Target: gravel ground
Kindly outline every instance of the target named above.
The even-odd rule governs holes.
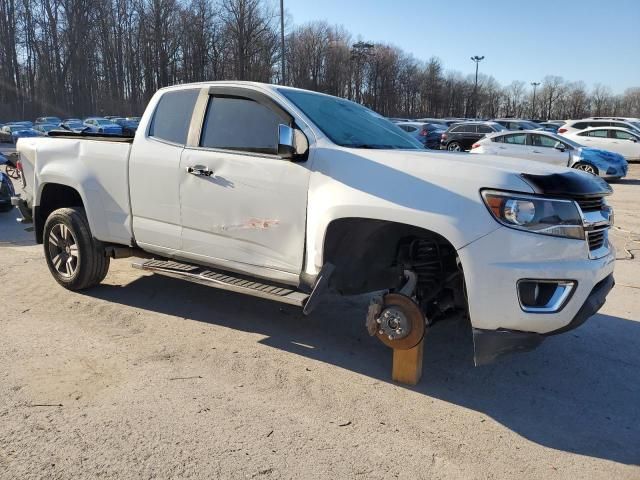
[[[103,285],[85,293],[71,293],[59,287],[48,273],[41,249],[14,219],[14,213],[0,215],[0,278],[4,292],[0,318],[0,479],[135,478],[351,478],[640,479],[640,263],[631,255],[640,253],[640,165],[633,165],[628,179],[614,185],[617,229],[613,233],[620,260],[616,267],[617,284],[602,312],[575,331],[547,340],[537,351],[505,358],[495,365],[474,368],[470,332],[463,323],[442,323],[433,328],[427,340],[422,382],[411,389],[390,382],[391,352],[364,332],[365,298],[332,299],[306,318],[294,308],[131,270],[128,260],[115,261]]]

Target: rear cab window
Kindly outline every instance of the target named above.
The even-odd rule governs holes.
[[[180,145],[185,145],[195,104],[200,91],[199,89],[187,89],[183,90],[170,90],[163,94],[159,101],[153,116],[149,129],[148,136],[164,141]]]

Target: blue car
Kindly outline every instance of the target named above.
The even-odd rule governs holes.
[[[0,130],[0,142],[11,143],[15,143],[19,138],[28,137],[36,137],[41,135],[31,128],[30,128],[23,125],[11,124],[3,126]]]
[[[36,118],[35,123],[36,125],[41,124],[52,124],[59,125],[62,121],[59,117],[53,116],[48,116],[46,117],[40,117]]]
[[[139,124],[139,120],[136,119],[119,117],[111,120],[115,123],[121,126],[124,135],[134,136]]]
[[[99,117],[91,117],[84,120],[85,127],[89,127],[87,131],[94,133],[97,133],[111,135],[122,135],[122,127],[105,118]]]
[[[441,135],[446,131],[446,127],[442,124],[437,124],[417,122],[396,122],[396,125],[408,133],[426,147],[424,148],[435,149],[440,149],[440,145]]]
[[[11,202],[11,197],[15,195],[15,191],[12,183],[10,179],[4,172],[0,172],[0,212],[7,212],[13,209]],[[7,159],[0,153],[0,165],[7,163]]]
[[[542,127],[542,129],[545,131],[553,133],[557,133],[557,132],[560,127],[561,126],[556,123],[548,122],[542,122],[538,124]]]

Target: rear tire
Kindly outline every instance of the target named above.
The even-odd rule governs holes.
[[[92,287],[100,283],[106,276],[111,260],[106,256],[102,244],[92,236],[84,208],[77,207],[59,209],[52,212],[45,223],[43,239],[44,252],[48,267],[55,280],[64,287],[70,290],[80,290]]]
[[[454,141],[455,142],[450,142],[447,146],[447,150],[450,151],[455,151],[457,152],[462,151],[462,148],[459,143]]]

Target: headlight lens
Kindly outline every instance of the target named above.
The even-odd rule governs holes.
[[[584,240],[585,236],[580,213],[575,203],[570,200],[558,200],[513,193],[490,190],[481,191],[484,202],[495,219],[500,223],[508,227],[540,234]]]

